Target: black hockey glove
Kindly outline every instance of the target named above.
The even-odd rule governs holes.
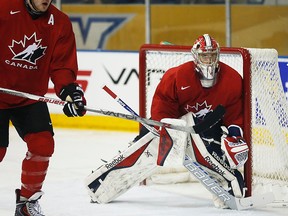
[[[62,89],[60,92],[60,97],[63,101],[67,101],[69,103],[66,103],[63,109],[64,114],[69,117],[84,116],[86,113],[85,107],[86,103],[86,99],[85,99],[83,90],[82,89],[79,85],[75,83],[72,83],[68,85],[62,88]]]

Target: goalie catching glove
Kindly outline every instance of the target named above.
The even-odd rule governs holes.
[[[66,103],[63,109],[64,114],[69,117],[84,116],[86,113],[85,107],[86,103],[86,100],[84,96],[84,92],[80,86],[76,83],[72,83],[68,85],[62,88],[62,89],[60,92],[60,98],[64,101],[69,102],[67,103]]]
[[[244,165],[248,158],[248,153],[249,149],[247,144],[243,138],[243,134],[242,130],[239,126],[235,125],[230,125],[227,130],[226,128],[222,127],[223,132],[223,136],[221,138],[221,148],[224,152],[227,160],[229,164],[232,169],[236,169],[239,168]]]

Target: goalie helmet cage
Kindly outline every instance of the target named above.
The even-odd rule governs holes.
[[[288,159],[287,155],[288,149],[288,107],[281,81],[278,63],[278,52],[274,49],[234,48],[226,48],[222,47],[220,53],[220,60],[232,67],[243,77],[243,88],[244,102],[243,106],[244,116],[244,136],[250,147],[249,158],[244,168],[244,173],[247,189],[246,196],[250,196],[255,193],[269,191],[273,191],[278,202],[288,202]],[[140,117],[150,118],[150,110],[153,94],[162,76],[167,69],[192,60],[191,50],[192,46],[162,45],[145,44],[140,48],[139,59],[139,94]],[[171,172],[175,171],[175,168],[171,168]]]

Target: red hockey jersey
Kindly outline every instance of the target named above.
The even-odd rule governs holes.
[[[242,78],[239,73],[227,65],[219,61],[220,69],[217,82],[212,88],[203,88],[200,82],[198,75],[195,71],[195,66],[194,62],[187,62],[177,67],[169,69],[163,76],[155,92],[152,103],[151,114],[152,119],[159,120],[163,118],[179,118],[189,112],[195,113],[197,117],[201,118],[214,109],[219,104],[223,105],[226,109],[226,113],[223,120],[225,125],[228,126],[232,124],[243,126],[242,105]]]
[[[58,95],[61,88],[66,85],[75,81],[78,68],[77,64],[75,39],[71,23],[67,15],[58,10],[55,6],[51,5],[47,12],[42,16],[37,19],[33,20],[26,8],[23,0],[1,0],[0,15],[0,32],[1,38],[0,42],[1,46],[0,55],[0,87],[7,88],[43,96],[47,93],[48,87],[48,82],[50,77],[54,84],[55,90]],[[0,93],[0,109],[16,107],[27,105],[36,102],[31,100]]]

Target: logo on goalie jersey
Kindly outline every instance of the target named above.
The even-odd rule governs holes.
[[[36,61],[42,57],[45,53],[45,51],[47,47],[43,47],[41,44],[42,39],[37,39],[36,32],[29,37],[25,35],[23,40],[18,41],[12,40],[12,44],[9,47],[14,56],[13,56],[12,60],[15,60],[27,62],[33,65],[36,65]],[[15,64],[15,66],[20,67],[25,67],[25,65],[19,64]],[[26,65],[27,69],[31,69],[31,68]],[[14,65],[11,62],[10,65]]]
[[[207,115],[207,113],[211,112],[212,111],[211,106],[212,108],[212,105],[208,105],[206,100],[205,102],[204,100],[204,102],[200,104],[198,103],[197,102],[195,106],[191,106],[187,104],[185,110],[188,112],[193,112],[196,116],[197,118],[202,119]]]

